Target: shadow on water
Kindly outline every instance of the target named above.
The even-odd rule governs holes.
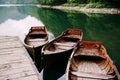
[[[60,77],[64,75],[66,67],[66,63],[63,64],[62,62],[62,65],[60,65],[61,63],[57,64],[55,65],[57,66],[52,66],[52,67],[48,69],[44,69],[43,72],[43,79],[46,80],[56,80],[60,78]]]
[[[22,36],[23,37],[24,31],[26,34],[28,30],[31,26],[36,25],[41,25],[41,20],[44,25],[45,25],[49,32],[51,32],[55,37],[59,36],[62,32],[69,28],[82,29],[83,31],[83,40],[98,41],[104,42],[103,43],[106,48],[108,53],[112,59],[114,63],[117,67],[120,73],[120,58],[119,60],[120,54],[119,55],[120,50],[120,46],[119,48],[120,40],[120,33],[119,35],[120,29],[120,14],[113,14],[115,15],[109,14],[86,14],[78,12],[66,11],[62,11],[54,9],[36,8],[38,7],[32,6],[15,6],[13,7],[0,7],[1,18],[0,19],[0,31],[1,29],[0,35],[13,35]],[[66,67],[67,62],[62,65],[57,64],[57,68],[56,66],[54,66],[51,68],[43,71],[44,77],[45,80],[55,80],[59,78],[64,74]],[[65,77],[64,79],[61,80],[65,80]],[[39,59],[38,56],[37,59]],[[23,39],[25,38],[21,38]],[[14,30],[15,29],[17,30]]]

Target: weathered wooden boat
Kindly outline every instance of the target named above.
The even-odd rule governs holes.
[[[112,62],[110,58],[107,54],[106,50],[102,44],[101,42],[96,42],[84,41],[80,41],[74,49],[72,53],[68,62],[68,64],[66,70],[66,80],[119,80],[120,78],[119,79],[119,74],[116,67],[115,66]]]
[[[48,35],[46,27],[42,26],[34,26],[30,28],[29,32],[26,36],[24,40],[25,46],[30,54],[35,63],[38,69],[40,67],[41,59],[41,50],[44,45],[48,42]]]
[[[82,39],[83,34],[81,29],[68,29],[59,36],[47,44],[42,48],[42,55],[44,59],[44,68],[47,69],[47,68],[52,67],[56,65],[58,66],[62,63],[66,63],[68,61],[65,59],[69,59],[68,58],[72,52],[73,49],[79,40],[81,41]],[[65,60],[66,62],[64,62]],[[58,63],[59,61],[59,65]]]

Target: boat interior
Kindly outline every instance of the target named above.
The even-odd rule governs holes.
[[[41,45],[45,44],[47,42],[48,38],[48,36],[46,32],[44,27],[31,27],[30,31],[26,40],[26,42],[27,44],[35,47]]]
[[[81,38],[77,38],[65,37],[63,36],[53,42],[51,43],[49,43],[51,44],[47,46],[45,52],[47,53],[55,53],[64,51],[68,50],[73,49],[73,48],[80,39]],[[46,51],[47,51],[48,52],[46,52]]]
[[[117,80],[116,78],[115,71],[113,65],[110,61],[108,57],[106,57],[108,56],[104,54],[104,58],[103,56],[99,56],[101,55],[101,51],[98,50],[100,50],[102,45],[100,44],[102,43],[92,43],[90,44],[94,46],[87,45],[89,44],[87,43],[85,44],[81,43],[83,44],[78,44],[80,45],[78,49],[76,49],[75,53],[74,53],[70,63],[69,73],[70,77],[69,75],[69,80]],[[102,50],[105,52],[105,51],[104,47]],[[97,48],[95,45],[93,44],[97,44]],[[87,49],[84,49],[85,48]],[[94,48],[96,49],[93,49]]]
[[[115,72],[115,71],[111,62],[107,59],[98,59],[98,60],[91,58],[91,61],[89,57],[89,60],[84,58],[84,60],[82,57],[82,59],[78,57],[74,57],[71,62],[70,67],[70,72],[69,70],[70,79],[68,80],[118,80],[114,78],[116,77]]]

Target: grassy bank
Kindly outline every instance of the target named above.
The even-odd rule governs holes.
[[[77,6],[82,7],[95,8],[120,8],[120,0],[38,0],[41,5],[46,5],[57,6],[55,5],[59,6],[57,5],[68,6]]]
[[[50,8],[64,10],[68,10],[72,11],[70,10],[75,11],[79,11],[85,13],[95,13],[108,14],[120,14],[120,9],[114,8],[89,8],[76,6],[51,6],[41,5],[39,6],[38,4],[38,7],[46,8]]]
[[[60,9],[64,10],[62,9],[68,10],[72,10],[79,11],[87,13],[101,13],[116,14],[120,14],[120,4],[119,6],[120,2],[120,1],[116,2],[115,2],[111,0],[104,0],[106,1],[102,0],[96,0],[98,1],[94,0],[42,0],[43,1],[45,2],[41,2],[43,3],[39,2],[41,3],[42,7],[49,8]],[[62,2],[60,3],[59,1],[60,1]]]
[[[66,6],[71,6],[75,7],[76,6],[88,8],[120,8],[120,5],[119,4],[111,3],[103,3],[98,2],[94,3],[89,3],[85,4],[71,3],[66,3],[61,5]]]

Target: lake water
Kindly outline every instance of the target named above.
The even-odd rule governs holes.
[[[24,38],[31,26],[34,26],[45,25],[48,31],[49,31],[50,39],[51,40],[58,36],[59,35],[64,31],[67,29],[71,28],[78,29],[82,29],[83,31],[83,40],[92,41],[98,41],[103,42],[103,43],[106,48],[109,55],[113,61],[120,73],[120,46],[119,48],[120,40],[120,14],[86,14],[81,12],[71,11],[64,11],[52,9],[39,8],[35,6],[0,6],[0,36],[19,36],[22,42],[23,42]],[[64,80],[64,76],[62,76],[62,74],[57,73],[56,74],[54,70],[52,73],[48,73],[48,74],[52,74],[54,72],[59,78],[59,80]],[[61,76],[58,76],[59,75]]]

